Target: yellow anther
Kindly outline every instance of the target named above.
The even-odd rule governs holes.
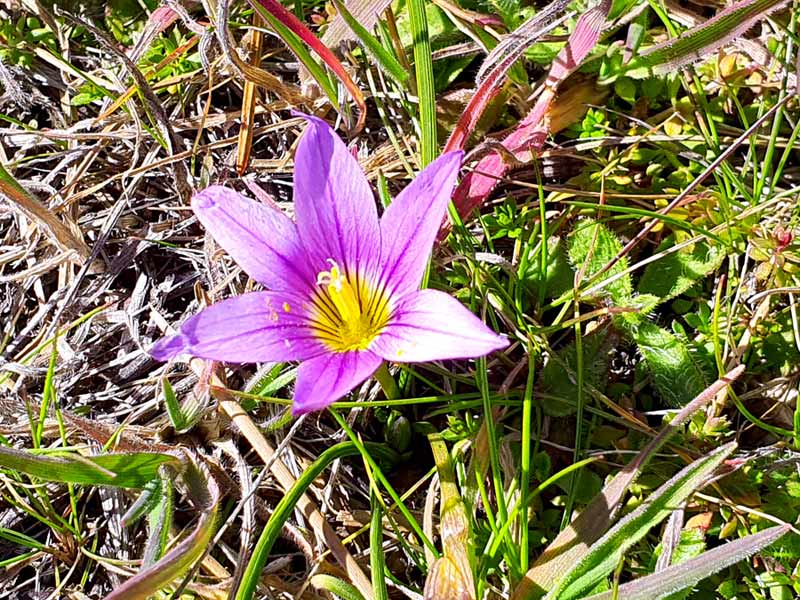
[[[316,325],[315,328],[321,340],[336,351],[344,351],[366,349],[372,341],[385,326],[389,316],[388,304],[378,290],[354,274],[345,274],[334,260],[328,259],[332,269],[318,273],[317,282],[321,289],[318,297],[314,299]]]

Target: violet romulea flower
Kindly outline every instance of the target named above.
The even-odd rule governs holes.
[[[479,357],[506,346],[507,340],[493,332],[457,300],[444,292],[419,288],[435,238],[444,217],[464,153],[450,152],[431,163],[393,201],[379,220],[372,191],[360,166],[331,128],[321,119],[307,116],[308,126],[299,143],[295,156],[294,193],[296,224],[278,210],[250,200],[225,187],[211,186],[194,196],[191,207],[205,228],[248,274],[269,290],[248,293],[213,304],[187,320],[176,335],[160,339],[149,352],[162,361],[183,354],[224,362],[247,363],[274,361],[299,361],[292,413],[300,414],[326,407],[372,375],[383,362],[412,362]]]

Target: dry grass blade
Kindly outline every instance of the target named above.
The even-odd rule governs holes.
[[[214,31],[222,51],[229,64],[245,81],[249,81],[263,88],[267,91],[275,94],[290,105],[295,106],[305,104],[308,99],[301,93],[297,87],[283,82],[279,78],[264,70],[250,65],[240,57],[235,47],[230,31],[227,26],[229,5],[227,0],[202,0],[208,14],[212,16],[216,25]]]
[[[246,80],[244,85],[242,102],[241,127],[238,138],[236,163],[237,173],[241,176],[246,171],[250,161],[250,154],[253,137],[253,128],[255,116],[255,109],[257,100],[256,93],[256,84],[250,80]],[[252,65],[255,69],[260,67],[263,42],[263,32],[258,28],[263,27],[263,21],[257,12],[253,12],[252,21],[254,27],[248,48]]]
[[[293,14],[275,0],[249,0],[252,5],[260,4],[275,19],[297,36],[305,44],[314,51],[338,78],[358,107],[359,112],[354,133],[363,129],[367,112],[365,100],[363,94],[343,65],[335,55]]]
[[[74,253],[73,262],[83,262],[89,257],[90,251],[87,245],[72,230],[77,230],[77,226],[71,228],[63,223],[45,206],[23,188],[5,168],[1,163],[0,166],[0,193],[11,201],[12,205],[19,208],[29,217],[41,225],[48,235],[61,250]]]
[[[379,15],[391,4],[391,0],[348,0],[345,5],[355,19],[368,31],[372,29],[378,21]],[[355,35],[340,14],[337,14],[329,24],[321,39],[322,43],[328,46],[335,46],[344,40],[356,39]]]

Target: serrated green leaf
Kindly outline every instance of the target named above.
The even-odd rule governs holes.
[[[577,354],[575,342],[570,342],[567,346],[557,351],[555,356],[548,361],[542,371],[541,378],[541,391],[548,396],[542,403],[542,408],[547,415],[556,417],[567,416],[574,413],[576,409],[577,388],[575,377],[571,375],[577,367]],[[606,334],[598,333],[582,339],[584,378],[583,382],[604,391],[607,379],[608,361],[608,352],[605,346]]]

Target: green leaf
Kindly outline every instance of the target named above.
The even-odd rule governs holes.
[[[388,600],[388,592],[386,584],[385,571],[385,558],[383,546],[383,526],[382,521],[383,513],[381,504],[378,496],[373,489],[370,499],[371,509],[372,513],[370,527],[370,561],[371,579],[374,597],[374,600]]]
[[[636,100],[636,84],[629,78],[625,77],[621,77],[616,80],[614,87],[616,95],[631,104],[634,104]]]
[[[163,465],[181,469],[182,463],[176,456],[148,452],[110,454],[88,457],[65,453],[59,456],[43,455],[8,448],[0,447],[0,466],[19,471],[43,480],[86,485],[98,485],[140,489],[158,476],[159,468]]]
[[[569,257],[575,271],[583,270],[583,283],[588,281],[621,253],[622,245],[617,237],[604,225],[592,220],[585,220],[580,222],[572,233],[569,240]],[[598,293],[602,296],[610,296],[617,305],[625,305],[629,304],[633,291],[630,275],[625,275],[606,286]],[[602,280],[607,280],[627,269],[628,263],[627,258],[623,257],[607,271],[602,274]]]
[[[426,3],[422,0],[408,0],[413,46],[414,62],[419,110],[420,144],[421,167],[425,166],[434,160],[438,152],[435,87],[433,72],[432,54],[426,10]]]
[[[286,44],[315,80],[334,106],[338,106],[338,95],[336,89],[326,71],[313,57],[303,40],[272,13],[269,8],[260,4],[257,0],[252,0],[251,5],[270,26],[281,40]]]
[[[148,516],[148,525],[149,533],[142,562],[142,567],[148,567],[156,563],[158,559],[162,557],[167,548],[173,513],[173,484],[170,476],[163,476],[160,481],[154,497],[156,501],[152,503]]]
[[[167,379],[163,377],[162,382],[162,386],[167,410],[170,421],[177,433],[184,433],[190,430],[198,421],[202,413],[203,407],[194,393],[190,393],[187,399],[183,405],[180,404],[171,385]]]
[[[692,527],[683,529],[681,532],[679,541],[674,550],[672,558],[671,565],[675,565],[682,564],[702,554],[706,548],[706,539],[705,532],[701,529]],[[691,594],[691,589],[684,589],[668,595],[664,600],[685,600]]]
[[[729,443],[687,466],[653,493],[647,501],[619,522],[592,546],[589,551],[570,571],[566,573],[558,584],[548,595],[547,599],[569,600],[579,598],[614,570],[620,560],[627,550],[645,536],[649,530],[668,516],[676,507],[681,505],[691,494],[698,490],[721,464],[736,448],[736,443]]]

